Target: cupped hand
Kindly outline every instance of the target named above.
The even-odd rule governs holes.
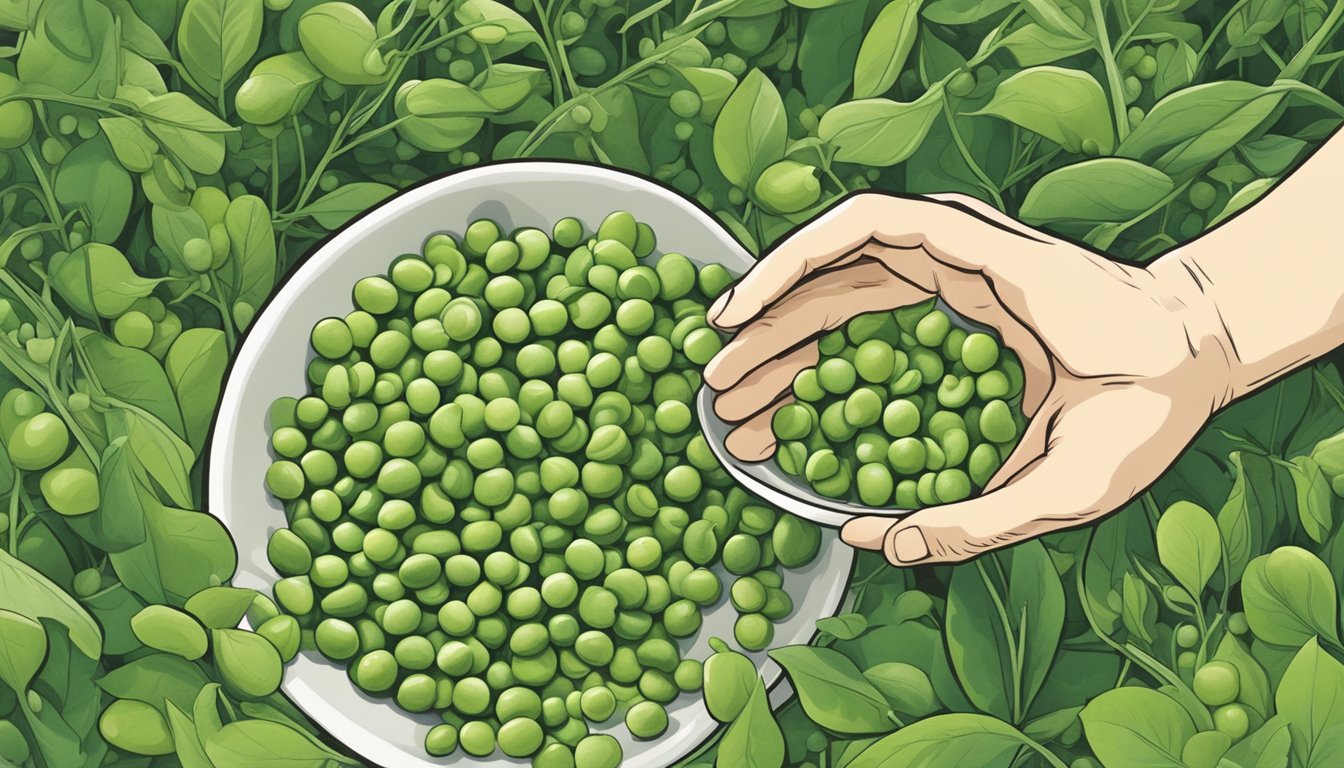
[[[977,497],[896,518],[876,515],[855,518],[844,527],[842,537],[853,546],[881,550],[893,564],[960,561],[1016,541],[1095,520],[1141,492],[1169,466],[1216,409],[1229,400],[1229,359],[1217,313],[1204,296],[1194,266],[1178,278],[1123,264],[1021,224],[973,198],[953,195],[914,198],[864,192],[845,199],[781,242],[710,308],[711,323],[737,334],[707,366],[704,380],[717,394],[714,406],[718,416],[737,425],[726,441],[729,452],[744,460],[762,460],[774,454],[771,414],[790,400],[790,385],[797,372],[818,362],[817,338],[857,315],[918,303],[936,294],[961,315],[995,329],[1020,359],[1026,375],[1022,406],[1030,421],[1018,446]]]

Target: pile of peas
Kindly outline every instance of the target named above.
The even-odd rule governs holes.
[[[1019,406],[1024,379],[1022,368],[1010,351],[1002,349],[992,335],[955,328],[949,316],[931,301],[893,311],[862,315],[820,339],[820,362],[798,373],[791,388],[795,401],[780,408],[772,418],[772,429],[780,444],[775,458],[782,470],[807,482],[817,493],[830,498],[856,500],[866,505],[911,509],[963,500],[985,485],[1015,445],[1025,422]]]
[[[267,555],[281,577],[273,589],[279,608],[299,621],[304,645],[347,665],[352,682],[370,694],[390,697],[404,710],[442,715],[425,740],[428,753],[531,757],[535,768],[614,768],[623,756],[614,737],[589,733],[589,725],[621,717],[635,738],[654,739],[668,728],[667,704],[702,685],[702,662],[681,655],[701,625],[701,612],[727,595],[739,612],[734,636],[747,649],[763,649],[792,607],[779,568],[806,565],[819,551],[819,529],[760,504],[734,485],[708,448],[690,408],[702,367],[721,347],[721,337],[705,321],[706,306],[732,279],[720,266],[697,267],[680,253],[653,257],[654,233],[626,212],[615,212],[590,236],[576,218],[561,219],[550,234],[528,227],[506,234],[491,220],[476,220],[458,240],[446,234],[431,235],[420,252],[396,258],[386,275],[364,278],[353,287],[354,312],[318,322],[311,332],[310,395],[279,400],[271,410],[273,453],[265,484],[285,505],[289,525],[272,533]]]

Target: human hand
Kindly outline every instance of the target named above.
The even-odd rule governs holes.
[[[977,498],[920,510],[899,519],[877,515],[854,518],[841,533],[852,546],[881,550],[893,564],[960,561],[1016,541],[1095,520],[1144,490],[1178,455],[1214,412],[1230,399],[1229,360],[1219,318],[1193,273],[1158,272],[1120,264],[1092,251],[1029,228],[973,198],[953,194],[920,198],[864,193],[848,197],[779,244],[709,310],[711,323],[738,333],[706,367],[705,382],[718,393],[713,408],[722,419],[738,425],[726,440],[729,452],[749,462],[769,458],[776,446],[769,422],[774,411],[791,400],[787,393],[797,372],[818,362],[817,338],[859,314],[918,303],[936,294],[961,315],[995,329],[1020,359],[1026,378],[1022,407],[1030,421],[1019,444]]]

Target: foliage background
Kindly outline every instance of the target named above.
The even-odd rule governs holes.
[[[326,27],[299,24],[315,0],[0,0],[0,392],[35,391],[75,436],[58,469],[82,471],[97,489],[94,512],[61,514],[95,497],[90,487],[66,494],[0,454],[0,760],[31,765],[319,765],[346,761],[278,694],[253,700],[231,693],[219,651],[192,662],[143,647],[128,619],[148,603],[182,604],[200,589],[228,581],[237,555],[202,503],[200,456],[228,357],[279,276],[329,231],[403,186],[493,158],[546,157],[605,163],[647,174],[697,199],[756,251],[842,194],[859,189],[963,192],[1118,256],[1143,261],[1219,222],[1267,191],[1344,119],[1340,3],[1323,0],[511,0],[361,2],[371,24],[334,10]],[[1344,542],[1338,531],[1344,389],[1334,356],[1225,411],[1151,491],[1094,529],[1067,532],[956,568],[890,569],[872,556],[859,559],[850,614],[820,622],[817,643],[781,656],[801,696],[778,712],[783,738],[751,749],[725,739],[721,765],[1009,765],[1322,766],[1344,749],[1344,658],[1338,621]],[[152,758],[109,748],[96,723],[113,699],[143,700],[158,712],[172,751]],[[1211,657],[1236,665],[1251,733],[1234,738],[1192,689],[1192,671]],[[0,436],[8,440],[17,416],[0,403]],[[1188,651],[1174,637],[1181,624],[1199,629]],[[691,762],[713,761],[713,745]]]

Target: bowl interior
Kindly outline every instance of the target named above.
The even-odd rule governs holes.
[[[241,346],[226,381],[208,455],[208,510],[226,525],[238,546],[239,562],[234,584],[267,592],[278,578],[264,554],[269,534],[286,523],[282,506],[265,491],[263,477],[269,462],[267,411],[274,399],[305,393],[309,329],[323,317],[344,315],[352,309],[351,290],[358,278],[384,273],[395,256],[418,251],[425,238],[436,232],[461,233],[469,222],[486,216],[504,227],[535,226],[548,230],[562,216],[576,216],[591,230],[612,210],[627,210],[654,229],[659,239],[658,253],[677,251],[699,264],[718,263],[738,275],[752,264],[751,256],[703,210],[673,192],[639,177],[600,167],[565,163],[528,162],[485,166],[434,180],[394,197],[334,235],[301,263],[258,315]],[[286,668],[282,691],[326,731],[364,759],[389,768],[526,763],[500,754],[474,759],[459,752],[446,759],[430,758],[423,750],[424,735],[439,719],[432,715],[409,716],[384,699],[369,698],[351,683],[344,668],[311,651],[302,653]],[[815,619],[834,614],[843,601],[852,565],[852,551],[831,531],[825,531],[819,557],[803,569],[784,571],[784,585],[795,602],[795,611],[776,627],[774,646],[807,642],[815,632]],[[697,695],[682,695],[668,707],[670,725],[667,734],[651,742],[635,741],[617,719],[593,730],[615,735],[625,752],[624,768],[670,765],[696,749],[717,727]],[[701,632],[682,646],[698,659],[707,656],[709,636],[731,637],[736,613],[726,598],[705,613]],[[755,656],[777,705],[789,694],[779,668],[762,653]]]
[[[707,387],[702,387],[696,397],[696,411],[708,445],[716,457],[738,484],[778,508],[826,526],[839,527],[853,517],[865,515],[884,515],[897,517],[909,514],[911,510],[888,507],[884,508],[870,507],[854,501],[826,497],[812,489],[806,482],[783,471],[773,457],[760,461],[751,462],[734,458],[725,448],[725,439],[735,426],[719,418],[713,408],[715,394]],[[947,314],[953,325],[969,332],[995,332],[989,328],[964,318],[939,299],[934,306]]]

